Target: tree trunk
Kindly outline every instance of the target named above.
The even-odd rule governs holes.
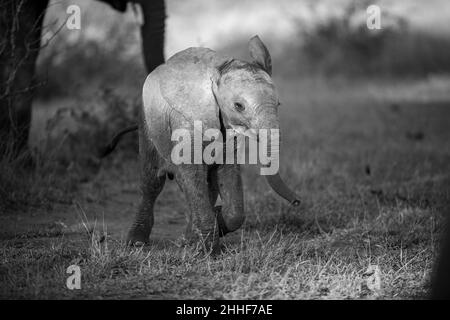
[[[27,148],[27,144],[30,126],[32,99],[36,82],[34,78],[36,61],[39,53],[42,25],[48,0],[7,0],[0,4],[0,158],[5,154],[5,148],[9,146],[16,155]]]
[[[5,154],[5,149],[10,146],[16,155],[26,149],[31,121],[31,109],[34,90],[36,85],[35,74],[36,61],[39,53],[43,18],[49,0],[7,0],[0,4],[0,158]],[[166,17],[164,0],[134,0],[141,5],[144,21],[141,30],[144,62],[148,73],[164,62],[164,44],[165,22]],[[126,8],[126,0],[118,0],[114,1],[106,0],[116,9],[123,12]]]

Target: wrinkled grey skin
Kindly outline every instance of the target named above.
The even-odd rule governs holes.
[[[249,41],[250,54],[254,61],[250,63],[232,59],[206,48],[190,48],[176,54],[165,63],[157,68],[147,77],[143,89],[143,106],[139,131],[139,139],[142,170],[142,202],[128,236],[128,242],[134,244],[147,243],[153,224],[153,212],[154,204],[164,185],[167,174],[173,174],[178,184],[185,195],[189,210],[187,216],[188,224],[185,234],[186,239],[200,239],[208,251],[217,252],[219,245],[219,236],[236,230],[245,222],[242,184],[239,165],[173,164],[171,160],[171,150],[177,142],[171,140],[172,131],[181,128],[188,129],[193,135],[193,124],[196,119],[203,122],[203,131],[209,128],[224,129],[233,128],[238,131],[249,128],[279,129],[278,111],[278,94],[270,76],[271,72],[271,59],[268,51],[260,39],[256,36]],[[219,207],[214,207],[219,194],[223,204]],[[238,101],[246,110],[237,110],[235,103]],[[219,112],[223,120],[221,125]]]

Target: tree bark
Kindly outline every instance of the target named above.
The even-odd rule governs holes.
[[[9,147],[14,154],[18,154],[26,149],[30,127],[32,99],[36,82],[34,78],[36,62],[41,44],[41,33],[43,20],[49,0],[5,0],[0,6],[0,157],[4,156],[5,148]]]

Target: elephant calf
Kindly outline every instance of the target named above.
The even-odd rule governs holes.
[[[231,129],[238,133],[252,132],[252,137],[259,141],[258,130],[266,128],[268,132],[279,129],[278,110],[279,104],[277,91],[271,78],[271,58],[267,49],[257,35],[249,41],[249,49],[253,62],[246,62],[224,56],[206,48],[189,48],[176,54],[148,75],[143,88],[143,106],[138,126],[128,128],[117,135],[105,153],[111,152],[122,134],[134,129],[139,129],[139,144],[142,173],[142,201],[134,222],[128,235],[128,244],[143,244],[147,242],[154,222],[153,212],[155,201],[162,190],[167,176],[174,177],[185,195],[189,207],[188,222],[185,236],[189,239],[200,239],[208,251],[217,252],[219,245],[219,237],[238,229],[244,221],[243,191],[239,164],[235,162],[224,164],[222,160],[214,163],[199,162],[175,164],[172,153],[174,146],[180,141],[173,141],[173,133],[177,130],[195,134],[194,122],[202,121],[202,133],[209,129],[215,129],[223,133]],[[284,184],[279,175],[275,174],[265,176],[269,184],[276,192],[294,205],[299,205],[296,195]],[[222,201],[222,206],[215,206],[219,194]],[[222,136],[218,142],[225,144]],[[233,138],[232,148],[237,148]],[[200,148],[205,148],[203,139]]]

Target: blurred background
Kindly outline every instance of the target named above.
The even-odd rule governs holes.
[[[171,297],[217,297],[238,298],[275,298],[362,298],[366,297],[413,298],[426,296],[442,230],[444,211],[450,204],[450,2],[446,0],[389,0],[370,1],[348,0],[248,0],[236,1],[166,0],[165,59],[190,46],[202,46],[248,60],[247,42],[255,33],[260,36],[272,55],[274,81],[280,92],[281,174],[302,199],[302,207],[296,211],[281,201],[267,186],[252,165],[243,170],[247,218],[242,233],[225,239],[232,249],[223,261],[211,263],[215,278],[210,278],[211,271],[196,261],[184,270],[184,258],[180,261],[172,243],[184,228],[185,203],[175,183],[168,181],[155,209],[155,224],[151,237],[155,241],[166,241],[164,247],[157,247],[151,264],[144,264],[122,252],[118,255],[88,254],[84,261],[92,271],[89,280],[100,288],[96,294],[139,297],[124,275],[134,274],[151,280],[158,273],[165,294]],[[137,134],[126,136],[112,156],[100,161],[97,153],[118,130],[136,122],[146,73],[141,48],[140,15],[129,7],[123,14],[99,1],[88,0],[52,1],[46,14],[43,31],[43,47],[38,58],[37,71],[40,82],[34,98],[30,142],[33,147],[35,166],[31,171],[20,167],[13,158],[3,157],[0,162],[0,205],[2,224],[1,239],[27,239],[30,252],[44,248],[43,259],[35,278],[39,286],[30,287],[28,279],[35,262],[17,254],[20,245],[8,251],[12,267],[3,273],[9,285],[1,286],[3,295],[35,297],[68,295],[61,287],[61,275],[55,272],[54,261],[63,268],[73,256],[48,252],[48,242],[38,240],[69,234],[64,241],[80,236],[79,222],[103,221],[112,239],[123,239],[140,202]],[[383,291],[361,290],[366,269],[373,264],[382,272]],[[66,8],[73,3],[81,7],[81,30],[72,30],[62,27],[67,19]],[[381,30],[368,30],[366,9],[371,3],[381,7]],[[104,292],[102,286],[117,269],[126,271],[116,277],[127,284],[120,293],[114,288]],[[173,286],[166,280],[179,278],[193,286]],[[71,242],[74,256],[85,247]],[[238,243],[248,243],[250,249],[240,247]],[[233,242],[239,235],[247,239]]]
[[[166,58],[183,49],[193,46],[203,46],[228,53],[241,58],[248,58],[246,44],[251,35],[258,34],[269,46],[274,63],[274,75],[281,77],[308,77],[312,74],[339,76],[379,78],[384,77],[424,77],[435,74],[442,74],[450,72],[450,3],[444,0],[420,1],[378,1],[381,11],[381,30],[369,30],[366,26],[366,9],[372,1],[310,1],[280,0],[275,3],[269,0],[232,2],[191,0],[182,2],[170,0],[166,2],[167,10],[165,52]],[[46,17],[46,38],[52,37],[54,32],[67,17],[65,10],[69,4],[78,4],[81,9],[81,30],[70,30],[62,28],[46,49],[42,51],[39,61],[39,70],[48,83],[40,92],[40,96],[50,98],[72,91],[81,82],[100,82],[104,85],[115,86],[128,85],[139,86],[143,80],[143,67],[139,29],[139,17],[130,8],[123,14],[111,9],[103,3],[86,0],[74,1],[52,1]]]
[[[334,81],[347,82],[376,82],[381,85],[370,88],[372,93],[395,98],[423,98],[428,95],[432,95],[433,100],[448,97],[448,81],[446,76],[450,71],[450,3],[444,0],[420,1],[383,0],[375,2],[381,9],[381,30],[369,30],[366,25],[367,14],[365,9],[374,1],[354,1],[350,0],[328,1],[308,1],[280,0],[275,3],[269,0],[232,2],[191,0],[182,2],[171,0],[166,2],[165,59],[189,46],[204,46],[243,59],[248,59],[247,41],[252,35],[259,34],[271,52],[274,67],[274,77],[310,83],[329,83]],[[51,115],[55,109],[71,101],[96,97],[103,96],[95,104],[112,103],[127,97],[133,100],[133,104],[139,103],[141,87],[146,76],[141,47],[140,26],[143,17],[129,5],[127,11],[122,13],[99,1],[78,0],[74,1],[51,1],[45,17],[43,32],[43,42],[46,46],[40,53],[38,61],[38,77],[43,85],[38,88],[35,104],[38,110],[41,100]],[[62,27],[68,16],[66,9],[71,3],[81,7],[81,30],[72,30]],[[48,117],[35,115],[33,126],[39,130],[45,125]],[[33,135],[30,141],[35,144],[40,135]],[[412,83],[408,82],[415,79],[427,80]]]

